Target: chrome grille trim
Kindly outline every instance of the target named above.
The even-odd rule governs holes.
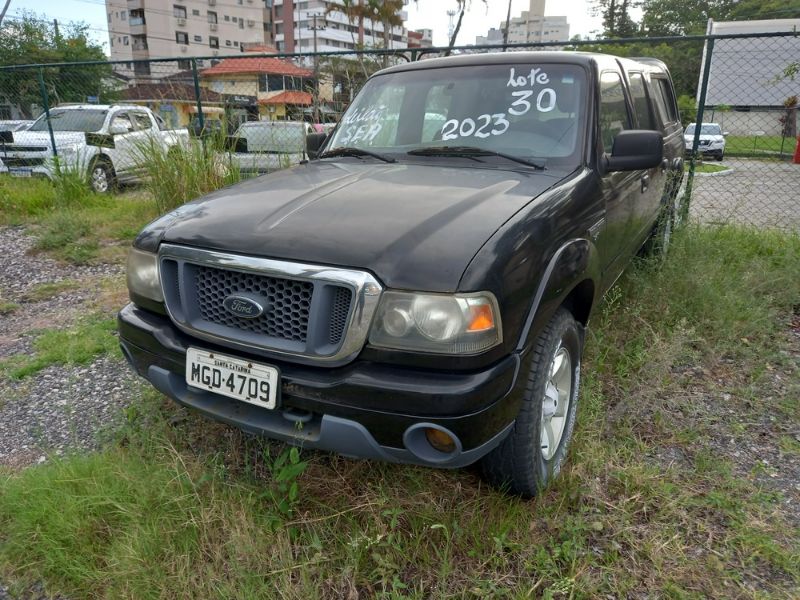
[[[271,259],[194,248],[164,243],[159,248],[159,266],[164,260],[169,260],[207,267],[249,272],[264,276],[329,284],[348,288],[352,292],[350,311],[342,325],[341,308],[331,318],[336,318],[343,329],[342,341],[330,354],[318,354],[283,350],[267,345],[245,344],[235,338],[215,335],[191,326],[174,310],[169,301],[165,303],[168,314],[177,327],[190,335],[226,346],[260,354],[291,357],[297,362],[332,365],[345,364],[360,352],[366,342],[371,322],[379,302],[383,287],[373,275],[364,271]],[[162,271],[161,283],[166,299],[169,291],[175,289],[176,281],[167,281]]]

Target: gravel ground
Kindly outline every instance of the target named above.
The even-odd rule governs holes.
[[[0,378],[0,465],[18,468],[45,461],[50,454],[58,455],[76,449],[95,449],[98,445],[98,432],[107,428],[120,418],[122,408],[138,395],[141,384],[123,361],[115,358],[100,357],[87,366],[51,366],[33,376],[17,381]],[[0,228],[0,298],[19,304],[19,308],[9,315],[0,316],[0,359],[31,352],[31,345],[36,329],[65,327],[82,314],[97,311],[96,303],[102,278],[121,275],[123,269],[116,265],[68,266],[44,257],[30,254],[34,240],[20,228]],[[26,301],[24,296],[40,284],[61,282],[66,280],[77,280],[80,286],[58,293],[55,297],[37,301]]]

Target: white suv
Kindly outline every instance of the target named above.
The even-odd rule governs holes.
[[[712,156],[719,161],[723,160],[725,151],[726,144],[725,137],[728,132],[723,132],[719,124],[713,123],[702,123],[699,139],[698,152],[703,156]],[[687,126],[684,133],[685,148],[687,153],[691,153],[695,134],[696,123],[692,123]]]

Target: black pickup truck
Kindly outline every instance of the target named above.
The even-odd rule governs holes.
[[[644,248],[664,251],[669,238],[683,166],[683,137],[670,77],[666,65],[652,59],[625,60],[606,55],[557,52],[514,52],[427,60],[386,69],[370,78],[329,137],[309,136],[310,162],[211,193],[152,222],[136,238],[127,266],[131,303],[118,314],[122,351],[136,371],[169,397],[208,416],[253,433],[350,456],[443,467],[461,467],[480,460],[487,479],[518,494],[533,495],[560,471],[575,423],[584,330],[594,307],[635,255]]]

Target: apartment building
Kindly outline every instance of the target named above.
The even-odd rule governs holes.
[[[518,16],[511,19],[509,24],[508,43],[528,43],[559,42],[569,40],[569,24],[566,16],[553,16],[545,15],[546,0],[530,0],[529,10],[523,12]],[[476,45],[499,44],[503,42],[503,33],[507,23],[503,22],[496,28],[491,28],[486,36],[476,36]]]
[[[180,58],[179,68],[186,68],[190,57],[224,55],[239,52],[243,45],[271,43],[271,0],[105,0],[112,60],[127,61],[167,57]],[[151,67],[146,63],[131,63],[118,70],[139,77],[150,75]],[[211,62],[200,60],[198,66],[209,66]]]
[[[273,43],[281,52],[296,53],[312,52],[314,48],[314,36],[316,32],[316,47],[318,51],[333,51],[352,50],[358,45],[368,47],[384,47],[384,25],[379,21],[365,19],[352,21],[342,12],[329,9],[330,7],[343,4],[342,0],[274,0],[271,14]],[[408,32],[404,26],[391,27],[388,47],[393,48],[408,48]],[[397,12],[404,23],[408,18],[406,10]]]

